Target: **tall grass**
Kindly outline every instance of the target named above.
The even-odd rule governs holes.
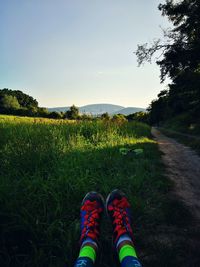
[[[140,123],[124,123],[120,124],[100,121],[92,122],[72,122],[49,120],[20,118],[1,116],[0,121],[0,257],[0,266],[18,266],[22,267],[43,266],[55,267],[65,265],[72,266],[77,256],[79,247],[78,243],[79,235],[79,212],[81,200],[88,191],[93,190],[100,192],[104,197],[115,188],[119,188],[126,192],[132,206],[136,245],[139,255],[147,266],[159,266],[166,257],[166,253],[161,253],[164,249],[170,257],[163,266],[168,266],[171,262],[172,251],[171,244],[163,246],[162,242],[153,237],[158,226],[165,225],[170,212],[170,204],[165,197],[171,185],[164,177],[162,173],[163,169],[156,143],[151,138],[150,127]],[[113,266],[112,245],[111,237],[112,233],[110,223],[105,216],[102,230],[101,239],[102,248],[97,266]],[[132,153],[123,156],[119,151],[120,147],[135,148],[142,148],[144,153],[137,156]],[[176,225],[178,220],[168,219],[168,224]],[[180,260],[178,257],[177,262],[175,266],[179,266]]]

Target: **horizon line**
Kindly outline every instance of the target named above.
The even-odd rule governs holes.
[[[46,106],[45,108],[62,108],[71,107],[73,105],[77,106],[79,108],[91,105],[111,105],[118,106],[124,108],[141,108],[146,109],[145,107],[131,106],[124,106],[116,104],[108,103],[93,103],[91,104],[87,104],[79,106],[75,104],[63,106],[59,106],[49,107]]]

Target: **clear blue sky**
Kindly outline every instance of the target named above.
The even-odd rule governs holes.
[[[138,44],[151,41],[154,37],[158,37],[162,34],[159,26],[167,27],[167,20],[163,18],[157,8],[158,4],[164,0],[32,0],[0,0],[0,88],[19,89],[31,95],[39,101],[40,106],[52,107],[59,106],[66,106],[74,104],[79,106],[94,103],[110,103],[129,106],[147,107],[150,102],[165,85],[160,85],[159,76],[159,68],[154,64],[138,68],[135,55],[133,53]]]

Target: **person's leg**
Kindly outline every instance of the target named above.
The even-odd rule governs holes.
[[[99,231],[100,225],[100,220],[103,212],[104,206],[103,199],[101,195],[95,192],[89,192],[84,198],[82,202],[81,209],[81,229],[80,248],[80,252],[78,257],[75,263],[74,267],[93,267],[96,259],[96,255],[98,248]]]
[[[113,240],[115,248],[118,254],[119,260],[122,267],[142,267],[137,257],[135,249],[133,243],[133,234],[131,226],[130,205],[125,195],[122,191],[118,190],[113,190],[108,197],[106,203],[106,208],[112,222],[113,228]]]

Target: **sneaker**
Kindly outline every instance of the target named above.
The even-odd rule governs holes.
[[[95,192],[90,192],[88,193],[87,193],[82,202],[81,207],[81,233],[80,244],[82,244],[86,239],[90,239],[94,242],[98,243],[100,226],[100,220],[102,216],[104,208],[104,202],[103,197],[99,194]]]
[[[124,193],[120,190],[116,189],[109,194],[106,201],[106,209],[109,216],[112,222],[113,228],[113,241],[115,246],[116,246],[119,239],[122,235],[128,235],[133,242],[133,234],[131,226],[130,205]]]

